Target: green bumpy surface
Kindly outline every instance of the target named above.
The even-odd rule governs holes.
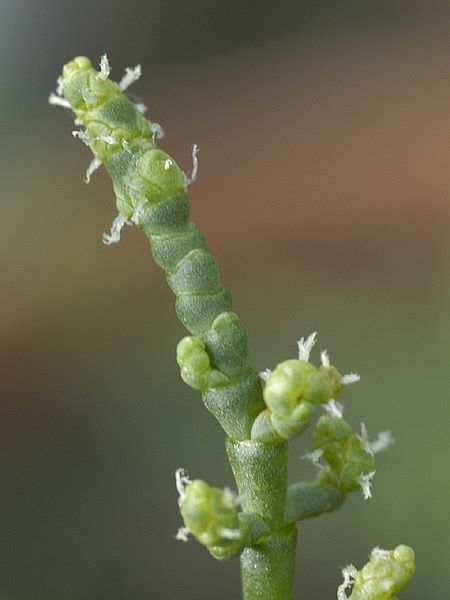
[[[403,590],[409,583],[415,571],[415,553],[411,547],[404,545],[399,545],[393,551],[389,551],[376,549],[372,552],[370,560],[356,575],[352,592],[348,600],[396,600],[397,593]]]
[[[361,477],[375,470],[375,459],[373,453],[369,452],[360,436],[353,433],[350,425],[342,418],[337,419],[323,414],[316,423],[314,435],[316,449],[322,450],[322,457],[327,465],[319,474],[319,480],[344,492],[357,491],[361,486]]]
[[[208,251],[202,234],[189,219],[189,201],[186,191],[188,179],[172,158],[159,147],[154,136],[155,128],[124,93],[119,84],[109,80],[105,71],[97,72],[87,58],[77,57],[63,68],[61,89],[83,129],[78,134],[111,176],[122,223],[130,218],[149,239],[154,259],[165,271],[168,283],[175,295],[177,315],[191,335],[182,339],[177,348],[177,358],[183,380],[192,387],[201,391],[206,408],[217,418],[227,435],[227,450],[242,502],[242,512],[238,512],[228,493],[197,480],[187,485],[180,498],[180,507],[187,529],[219,559],[240,554],[245,600],[290,600],[292,593],[297,522],[339,508],[347,492],[360,488],[360,476],[373,470],[373,458],[343,420],[321,417],[316,428],[316,444],[327,464],[313,483],[303,482],[287,487],[287,440],[300,434],[309,424],[315,405],[327,403],[339,395],[343,380],[335,368],[329,365],[318,368],[303,360],[290,360],[280,363],[267,379],[264,394],[259,376],[248,364],[247,336],[232,308],[230,293],[221,283],[217,262]]]
[[[94,69],[90,61],[84,57],[77,57],[64,67],[62,78],[63,93],[84,129],[80,136],[91,149],[95,157],[102,162],[112,179],[118,212],[125,218],[133,220],[149,239],[155,261],[165,270],[168,283],[176,297],[176,311],[180,320],[193,336],[191,342],[184,340],[179,347],[178,356],[185,381],[202,391],[205,405],[217,418],[228,435],[238,440],[249,438],[252,425],[257,415],[265,408],[258,376],[247,364],[247,337],[232,309],[230,292],[221,284],[217,262],[208,251],[202,234],[189,219],[189,202],[186,192],[187,178],[172,158],[163,151],[156,142],[151,123],[141,114],[137,106],[124,94],[119,85]],[[198,360],[200,349],[204,352],[199,364],[203,374],[197,377],[189,376],[186,365],[192,355]]]
[[[332,366],[322,367],[317,368],[312,364],[303,360],[291,359],[278,364],[274,371],[269,375],[264,391],[264,398],[267,408],[257,418],[252,428],[252,439],[267,443],[275,443],[280,440],[287,440],[298,436],[308,427],[316,404],[327,404],[332,399],[337,398],[343,386],[341,374]]]
[[[179,501],[180,511],[187,529],[204,545],[212,549],[216,547],[220,548],[221,553],[228,558],[242,549],[241,528],[233,495],[228,489],[223,490],[210,486],[202,480],[196,480],[186,486],[184,494]]]

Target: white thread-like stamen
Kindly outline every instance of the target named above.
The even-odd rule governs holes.
[[[190,178],[191,182],[192,183],[196,181],[198,177],[199,163],[198,157],[199,149],[198,145],[194,143],[192,149],[192,155],[193,167]]]
[[[234,500],[233,498],[234,504],[236,506],[241,506],[243,502],[244,502],[246,498],[246,494],[245,493],[239,494],[232,492],[234,496]]]
[[[396,442],[392,436],[391,431],[386,430],[378,433],[377,437],[374,441],[370,442],[371,450],[373,454],[377,454],[383,451]]]
[[[231,508],[235,506],[236,504],[236,495],[229,487],[225,487],[223,490],[223,500],[225,504]]]
[[[372,480],[376,473],[376,471],[373,471],[366,474],[362,474],[358,479],[358,482],[361,488],[363,494],[363,498],[366,500],[372,498],[372,492],[371,490],[372,486]]]
[[[175,473],[176,486],[179,496],[178,503],[180,506],[185,496],[185,487],[192,483],[190,479],[183,468],[178,468]],[[188,528],[184,526],[179,529],[175,537],[176,539],[184,542],[188,542],[188,535],[190,532]]]
[[[356,576],[358,572],[354,565],[351,564],[342,569],[343,583],[338,587],[337,594],[337,600],[347,600],[346,590],[352,586],[355,580]]]
[[[391,445],[395,443],[390,431],[383,431],[379,433],[376,439],[372,443],[370,440],[367,429],[364,423],[361,423],[361,434],[357,435],[358,439],[363,443],[364,448],[369,454],[373,456],[373,455],[383,451]]]
[[[92,174],[103,164],[101,162],[98,158],[94,158],[90,163],[86,171],[84,180],[86,184],[90,183]]]
[[[92,143],[92,139],[91,138],[87,132],[83,130],[73,130],[72,133],[73,137],[78,138],[87,146],[88,146],[89,148]]]
[[[349,385],[360,381],[360,375],[356,373],[351,372],[351,373],[343,375],[341,380],[343,385]]]
[[[190,175],[185,174],[185,183],[186,187],[190,185],[195,182],[198,178],[199,162],[198,158],[199,148],[195,142],[192,147],[192,157],[193,167]]]
[[[193,482],[191,480],[183,468],[178,468],[175,473],[176,485],[177,490],[179,495],[179,499],[178,502],[181,503],[185,496],[185,487]]]
[[[367,428],[364,422],[360,423],[361,432],[360,434],[356,436],[361,442],[362,443],[364,448],[369,454],[373,455],[373,453],[368,433]]]
[[[106,54],[105,54],[101,56],[100,65],[100,71],[98,75],[99,78],[105,80],[109,77],[111,70],[108,58]]]
[[[272,371],[268,368],[263,371],[259,372],[259,376],[262,381],[267,382],[272,373]]]
[[[324,368],[326,368],[330,367],[330,357],[326,349],[321,352],[321,363]]]
[[[122,78],[119,83],[119,86],[122,91],[124,91],[129,88],[132,84],[140,78],[142,73],[141,67],[140,63],[134,67],[126,67],[124,76]]]
[[[56,81],[56,94],[61,97],[64,95],[64,89],[63,80],[62,76],[59,76]]]
[[[303,337],[297,342],[298,348],[298,357],[300,361],[308,362],[311,352],[316,342],[317,336],[317,332],[313,332],[313,333],[309,335],[306,339]]]
[[[108,246],[119,242],[121,237],[121,232],[124,226],[129,223],[126,218],[123,214],[119,214],[114,220],[111,226],[110,234],[104,233],[102,237],[103,243]]]
[[[190,532],[187,527],[180,527],[178,530],[177,534],[175,535],[175,539],[180,540],[178,541],[188,542],[188,536]]]
[[[323,405],[323,409],[333,418],[337,419],[341,419],[343,415],[344,410],[344,406],[340,403],[337,401],[333,399],[331,399],[328,403],[324,404]]]
[[[137,102],[136,105],[136,107],[141,114],[143,114],[147,111],[148,107],[142,102]]]
[[[170,158],[169,158],[165,160],[164,164],[164,168],[165,170],[169,170],[173,164],[174,164],[172,159]]]
[[[165,136],[165,132],[161,125],[159,123],[153,122],[151,123],[150,124],[150,129],[152,132],[153,136],[153,141],[155,141],[164,137]]]
[[[64,98],[52,92],[49,96],[48,101],[50,105],[55,106],[59,106],[65,108],[71,108],[70,103]]]
[[[304,453],[301,458],[309,461],[315,466],[321,469],[325,468],[321,465],[320,460],[323,454],[323,450],[321,449],[315,449],[315,450]]]

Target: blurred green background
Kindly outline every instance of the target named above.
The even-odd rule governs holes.
[[[142,63],[144,75],[132,90],[149,104],[149,116],[166,127],[165,148],[189,171],[191,142],[200,144],[200,180],[191,189],[193,215],[221,264],[224,283],[233,291],[235,308],[249,332],[252,363],[259,371],[295,354],[297,338],[316,329],[339,369],[360,371],[362,382],[346,392],[347,417],[356,428],[363,419],[371,433],[391,428],[397,444],[379,458],[373,499],[366,502],[356,493],[339,512],[302,525],[299,536],[297,597],[307,600],[334,599],[343,564],[363,564],[372,546],[392,547],[401,541],[416,548],[418,571],[404,599],[415,600],[448,598],[449,522],[448,450],[449,410],[449,131],[450,79],[448,70],[450,10],[448,1],[421,0],[236,2],[163,0],[93,2],[0,0],[1,133],[1,390],[0,600],[107,600],[239,598],[238,562],[216,563],[198,543],[181,544],[173,539],[180,524],[173,475],[178,465],[216,485],[234,485],[224,454],[222,431],[202,406],[199,396],[182,384],[175,361],[175,345],[185,333],[175,317],[172,298],[141,234],[128,227],[120,244],[107,249],[100,240],[116,213],[110,183],[102,170],[87,187],[81,179],[90,158],[87,149],[70,137],[73,124],[64,110],[50,108],[46,101],[63,64],[80,52],[96,60],[106,51],[118,80],[125,66]],[[291,445],[291,480],[313,477],[313,469],[299,458],[311,445],[311,433]]]

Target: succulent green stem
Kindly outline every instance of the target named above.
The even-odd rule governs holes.
[[[296,545],[296,527],[292,526],[284,531],[273,535],[266,541],[254,547],[244,549],[241,555],[241,569],[244,600],[291,600],[293,596],[293,582],[295,565]]]
[[[258,514],[274,528],[282,526],[284,519],[287,485],[287,444],[283,443],[277,446],[270,446],[251,440],[247,440],[239,442],[228,438],[226,444],[227,452],[229,459],[242,501],[243,511]]]
[[[329,487],[316,482],[312,482],[302,481],[289,486],[286,505],[286,522],[291,523],[298,522],[308,518],[314,517],[337,509],[345,502],[345,494],[334,488]]]
[[[286,525],[285,516],[287,485],[287,444],[283,443],[276,446],[272,446],[251,440],[238,442],[228,438],[226,444],[227,452],[242,501],[243,511],[260,515],[270,525],[270,533],[255,546],[244,549],[241,555],[241,569],[244,600],[288,600],[292,597],[296,547],[296,524]]]
[[[160,127],[143,116],[141,107],[133,103],[123,92],[141,69],[129,70],[119,84],[109,80],[109,65],[104,55],[99,73],[86,57],[78,57],[66,65],[58,84],[58,94],[50,97],[50,103],[71,108],[81,129],[74,132],[93,152],[94,158],[86,173],[87,182],[97,166],[104,165],[112,180],[119,214],[104,241],[108,244],[118,241],[121,228],[127,223],[133,222],[149,239],[154,260],[165,272],[168,284],[174,293],[177,316],[191,335],[182,339],[177,348],[177,358],[183,381],[201,392],[204,405],[216,418],[227,435],[226,449],[239,492],[238,498],[228,489],[215,488],[200,480],[191,481],[181,468],[177,472],[180,510],[185,524],[177,536],[185,541],[190,532],[219,560],[240,556],[244,598],[248,600],[292,600],[296,548],[297,522],[339,508],[348,492],[365,487],[365,496],[370,497],[370,480],[374,474],[374,452],[367,438],[367,430],[356,436],[343,418],[336,399],[345,385],[359,379],[356,374],[342,375],[331,364],[327,353],[322,351],[320,368],[311,364],[308,359],[317,334],[299,340],[298,359],[285,360],[271,372],[261,374],[266,382],[264,391],[259,374],[248,365],[247,336],[232,308],[231,295],[221,282],[217,263],[207,248],[202,234],[190,220],[187,187],[193,180],[197,167],[195,149],[193,174],[189,178],[157,144]],[[301,482],[287,487],[287,440],[299,435],[308,427],[316,405],[323,405],[329,414],[321,417],[316,426],[314,460],[324,459],[315,482]],[[357,579],[353,597],[360,599],[359,591],[366,583]]]

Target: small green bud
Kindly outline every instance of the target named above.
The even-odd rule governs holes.
[[[155,189],[153,189],[154,201],[184,192],[184,175],[173,159],[161,149],[157,148],[150,148],[143,153],[137,164],[137,174],[146,182]]]
[[[319,368],[319,371],[325,375],[329,383],[331,390],[331,396],[334,400],[339,396],[344,386],[343,377],[335,367],[331,365],[327,366],[323,366]]]
[[[370,480],[373,476],[375,463],[373,454],[368,449],[364,439],[360,436],[353,434],[350,426],[343,418],[336,418],[326,415],[322,415],[317,422],[314,433],[315,447],[322,451],[322,457],[328,466],[319,474],[319,479],[327,481],[339,489],[346,492],[363,489],[365,499],[370,497]]]
[[[90,60],[86,57],[82,56],[77,56],[63,67],[63,77],[67,78],[76,73],[83,70],[88,70],[92,68],[92,64]]]
[[[62,77],[62,83],[65,97],[75,110],[86,110],[85,94],[89,87],[89,80],[93,69],[92,64],[88,58],[80,56],[67,63],[63,68]]]
[[[281,439],[288,439],[300,435],[306,428],[310,422],[315,404],[325,404],[338,395],[342,386],[341,377],[336,369],[328,365],[317,368],[306,360],[292,359],[281,363],[267,377],[264,392],[264,399],[270,411],[271,425]],[[252,438],[264,441],[269,433],[266,425],[262,421],[268,417],[261,417],[260,422],[255,423]]]
[[[305,400],[314,404],[324,404],[337,396],[342,386],[339,379],[340,375],[334,367],[322,367],[318,368],[307,362],[295,359],[291,359],[280,363],[269,377],[266,384],[264,395],[267,404],[272,411],[282,415],[287,416],[297,407],[300,402]]]
[[[305,430],[311,419],[315,404],[327,405],[327,413],[340,413],[339,405],[335,401],[344,386],[359,380],[359,376],[353,373],[342,376],[335,367],[330,364],[330,358],[326,350],[321,352],[321,366],[317,368],[309,362],[310,353],[316,342],[317,332],[298,340],[298,359],[292,359],[284,361],[277,366],[273,372],[268,369],[260,373],[260,377],[266,382],[264,393],[264,399],[268,409],[257,418],[252,429],[252,439],[266,443],[272,443],[298,436]]]
[[[177,362],[180,367],[182,379],[190,386],[203,392],[212,387],[228,381],[228,378],[219,371],[211,367],[209,356],[202,341],[194,336],[187,336],[180,341],[177,347]]]
[[[292,359],[280,363],[271,374],[267,380],[264,392],[264,398],[268,407],[278,415],[286,418],[290,416],[294,410],[304,398],[309,376],[316,370],[314,366],[302,361]]]
[[[179,500],[180,511],[187,529],[201,543],[214,551],[216,557],[226,558],[234,551],[242,546],[240,524],[234,494],[228,489],[220,489],[209,485],[201,479],[186,483],[181,492]]]
[[[327,415],[322,415],[318,420],[316,424],[314,433],[315,447],[322,450],[322,454],[325,461],[333,467],[338,468],[341,464],[341,460],[342,448],[352,434],[352,430],[350,424],[342,418],[338,419],[333,418]]]
[[[245,439],[249,438],[252,425],[257,415],[263,410],[264,406],[260,381],[258,375],[252,370],[248,368],[237,377],[232,378],[212,365],[209,352],[202,340],[195,336],[188,336],[181,340],[177,348],[177,361],[181,369],[181,378],[190,386],[201,391],[205,406],[219,421],[226,433],[236,439]]]
[[[74,110],[80,113],[80,119],[85,111],[93,109],[102,104],[107,100],[122,94],[118,84],[102,76],[102,74],[95,71],[89,59],[79,56],[64,66],[62,76],[62,84],[65,97],[71,105]]]
[[[370,561],[359,571],[351,565],[343,569],[344,583],[338,588],[338,600],[347,600],[346,588],[353,584],[353,590],[348,600],[396,600],[396,594],[404,589],[410,581],[415,571],[415,553],[411,547],[404,545],[399,545],[392,551],[375,548],[370,555]]]

